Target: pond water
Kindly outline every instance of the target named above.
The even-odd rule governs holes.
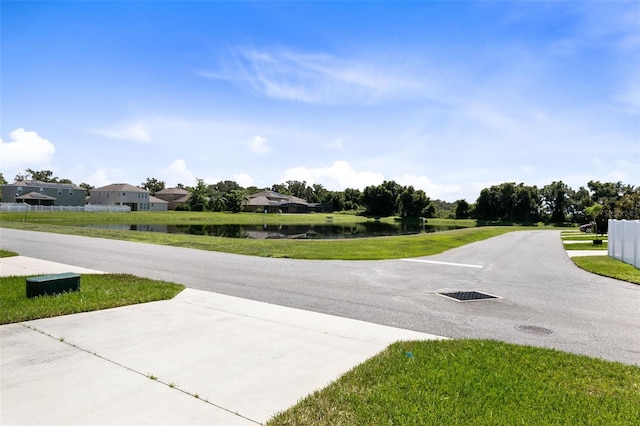
[[[206,235],[231,238],[271,239],[328,239],[361,238],[377,236],[391,236],[415,234],[423,232],[435,232],[456,229],[460,228],[453,226],[435,226],[415,224],[411,225],[374,222],[365,222],[352,224],[330,224],[260,225],[181,225],[146,225],[142,224],[132,225],[127,224],[99,225],[86,225],[93,228],[179,234]]]

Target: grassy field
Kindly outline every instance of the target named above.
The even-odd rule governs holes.
[[[496,226],[476,227],[476,220],[464,220],[428,219],[428,225],[460,226],[468,228],[442,232],[402,236],[336,240],[267,240],[239,239],[196,235],[168,234],[89,228],[75,226],[79,224],[111,223],[123,223],[126,215],[126,223],[165,224],[190,223],[195,224],[248,224],[265,223],[269,224],[318,223],[327,223],[327,217],[331,216],[331,224],[368,222],[375,219],[345,214],[321,215],[317,214],[303,215],[282,215],[246,213],[237,214],[219,213],[166,212],[160,213],[134,212],[129,214],[121,213],[31,213],[27,221],[21,221],[22,215],[14,213],[0,213],[0,226],[9,228],[97,237],[166,245],[265,257],[308,259],[378,260],[433,255],[466,244],[521,229],[542,229],[538,227]],[[382,222],[396,223],[395,218],[383,218]]]
[[[171,299],[185,288],[181,285],[120,274],[87,274],[81,276],[80,291],[72,292],[51,296],[41,296],[29,299],[26,296],[26,277],[6,277],[0,278],[0,324],[4,324],[30,320],[117,307],[160,300]]]
[[[552,350],[515,345],[492,341],[464,340],[401,342],[389,346],[386,350],[353,369],[325,388],[312,394],[268,422],[269,426],[290,425],[446,425],[579,424],[620,425],[637,424],[640,414],[640,368]]]

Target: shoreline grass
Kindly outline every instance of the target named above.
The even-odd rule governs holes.
[[[274,416],[266,425],[370,425],[393,424],[413,425],[432,424],[462,425],[527,424],[635,424],[640,415],[640,368],[558,351],[484,340],[443,340],[439,341],[398,342],[348,372],[328,386],[311,394],[289,409]]]
[[[80,291],[70,292],[49,296],[41,296],[29,299],[26,296],[26,276],[13,276],[0,278],[0,324],[6,324],[31,320],[118,307],[135,304],[170,299],[184,289],[183,285],[137,277],[124,274],[86,274],[81,276]]]
[[[131,214],[113,213],[39,213],[37,217],[21,222],[18,216],[0,215],[0,227],[130,241],[265,257],[317,260],[379,260],[432,255],[463,245],[501,235],[513,231],[531,229],[559,229],[540,226],[477,226],[477,220],[467,220],[427,219],[427,225],[466,226],[458,230],[400,236],[333,240],[290,240],[286,239],[266,240],[243,239],[181,234],[170,234],[91,228],[73,226],[76,217],[88,218],[106,214],[101,220],[117,217],[121,223],[124,215],[148,224],[152,220],[163,220],[162,224],[174,223],[177,218],[183,221],[192,220],[191,224],[210,223],[256,223],[257,219],[279,223],[297,221],[292,223],[327,223],[327,217],[331,216],[331,223],[356,223],[370,221],[375,219],[343,214],[323,215],[286,215],[209,213],[197,214],[177,212]],[[397,218],[382,218],[382,222],[396,223]]]
[[[635,284],[640,284],[640,269],[635,268],[633,265],[630,265],[606,255],[601,256],[579,256],[571,258],[578,267],[592,273],[607,277],[629,282]]]

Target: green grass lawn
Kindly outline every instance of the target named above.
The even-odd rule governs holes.
[[[87,274],[81,276],[80,291],[72,292],[51,296],[41,296],[29,299],[26,296],[26,277],[6,277],[0,278],[0,324],[4,324],[70,314],[117,307],[172,298],[185,288],[181,285],[120,274]]]
[[[101,213],[40,213],[30,214],[28,222],[20,221],[22,216],[11,213],[0,214],[0,227],[46,232],[51,232],[131,241],[266,257],[308,259],[376,260],[423,256],[437,254],[462,245],[518,230],[529,229],[555,229],[542,227],[498,226],[476,227],[476,220],[462,220],[428,219],[428,225],[465,226],[469,228],[441,232],[402,236],[335,240],[261,240],[228,238],[198,235],[170,234],[89,228],[74,226],[80,223],[113,222],[174,224],[179,223],[208,224],[221,223],[254,224],[262,219],[266,223],[326,223],[329,215],[333,223],[354,223],[370,221],[375,219],[345,214],[322,215],[318,214],[302,215],[284,215],[245,213],[238,214],[220,213],[165,212]],[[396,218],[382,218],[382,222],[395,222]]]
[[[573,257],[572,259],[575,264],[581,268],[592,273],[625,281],[637,284],[640,284],[640,269],[635,268],[634,266],[608,256],[606,254],[602,256],[585,256]]]
[[[552,350],[515,345],[492,341],[468,340],[447,340],[441,341],[401,342],[389,346],[386,350],[353,369],[325,388],[315,392],[291,408],[275,416],[267,425],[463,425],[568,424],[628,425],[637,424],[640,417],[640,368]]]
[[[0,249],[0,258],[17,256],[17,253],[10,251],[2,249]]]

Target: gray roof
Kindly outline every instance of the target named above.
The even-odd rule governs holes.
[[[266,190],[249,196],[249,205],[276,205],[293,203],[297,204],[310,205],[307,201],[298,197],[293,196],[289,195],[283,195],[274,191],[270,190]]]
[[[38,200],[56,200],[56,198],[51,196],[34,191],[33,191],[26,194],[16,197],[16,199],[25,200],[29,199]]]
[[[155,193],[163,195],[165,194],[170,195],[168,194],[175,195],[188,195],[189,193],[188,191],[180,188],[167,188],[157,192]]]
[[[139,187],[134,186],[126,183],[115,183],[117,184],[112,184],[91,190],[91,192],[97,191],[108,192],[114,192],[112,191],[121,192],[141,192],[148,193],[148,191]]]
[[[154,203],[164,204],[168,204],[168,202],[159,198],[158,198],[154,196],[149,196],[149,202]]]
[[[46,182],[39,181],[35,180],[24,180],[22,181],[17,181],[11,184],[7,184],[3,186],[21,187],[34,188],[56,188],[80,190],[84,190],[83,188],[78,186],[78,185],[66,183]]]

